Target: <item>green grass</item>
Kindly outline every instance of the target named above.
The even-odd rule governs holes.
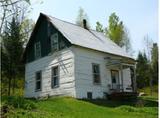
[[[152,89],[153,89],[152,96],[150,94],[150,87],[149,86],[138,90],[138,92],[144,92],[144,93],[148,95],[146,96],[150,96],[158,99],[158,85],[154,85]]]
[[[143,98],[139,98],[138,101],[116,101],[98,100],[94,100],[90,101],[86,100],[79,100],[72,98],[68,97],[64,97],[50,98],[46,100],[39,100],[25,99],[18,97],[9,97],[11,98],[6,97],[2,97],[2,106],[7,106],[8,112],[4,115],[10,118],[158,118],[158,104],[156,101],[150,100],[144,100]],[[28,106],[30,107],[25,107]]]

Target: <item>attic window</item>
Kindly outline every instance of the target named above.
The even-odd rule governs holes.
[[[58,33],[55,33],[51,35],[51,52],[59,51],[58,50]]]
[[[40,42],[36,42],[34,46],[35,50],[35,59],[37,59],[41,57],[41,47]]]

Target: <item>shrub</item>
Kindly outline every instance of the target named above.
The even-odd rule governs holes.
[[[15,108],[20,108],[24,109],[29,110],[36,108],[36,106],[34,102],[30,100],[28,100],[22,97],[8,97],[5,102],[5,104],[10,105],[8,106],[13,106]]]

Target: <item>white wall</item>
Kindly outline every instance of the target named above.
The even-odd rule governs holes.
[[[26,63],[25,70],[25,79],[26,83],[28,83],[25,89],[25,97],[38,97],[50,95],[50,96],[55,95],[63,95],[70,96],[78,98],[87,98],[87,92],[92,92],[92,97],[95,98],[102,98],[104,92],[109,92],[108,84],[111,84],[111,74],[110,70],[111,68],[106,67],[107,60],[103,59],[108,55],[105,53],[100,52],[76,46],[72,46],[72,47],[42,58],[27,64]],[[58,64],[60,68],[60,76],[59,87],[54,89],[51,89],[51,69],[53,66],[57,66]],[[92,67],[92,63],[100,64],[100,68],[101,84],[96,86],[93,82]],[[35,73],[41,70],[42,72],[42,90],[38,92],[35,92]],[[127,91],[126,88],[129,85],[131,85],[130,73],[129,69],[125,69],[124,71],[123,69],[124,85],[124,90]],[[120,77],[120,81],[121,83],[121,79]],[[117,69],[119,68],[114,68]]]
[[[107,60],[103,59],[107,56],[109,56],[105,53],[103,53],[96,51],[84,48],[78,47],[79,46],[74,46],[75,64],[75,79],[76,93],[76,97],[79,98],[87,98],[87,92],[92,92],[92,97],[95,98],[100,98],[104,97],[104,92],[109,92],[108,84],[111,84],[111,75],[110,68],[107,68],[106,63],[107,65]],[[101,83],[100,85],[95,85],[93,82],[92,67],[92,63],[95,63],[100,65],[100,69]],[[124,77],[125,79],[123,80],[125,84],[124,85],[124,90],[126,90],[125,87],[131,84],[130,78],[130,74],[129,69],[124,69],[126,70],[123,70]],[[119,70],[118,67],[117,69]],[[121,82],[121,77],[120,80]]]
[[[75,97],[75,91],[74,72],[74,56],[72,52],[72,48],[69,48],[53,54],[52,55],[41,58],[30,63],[27,63],[25,67],[25,83],[27,83],[25,89],[25,97],[37,97],[49,95],[51,96],[54,95],[64,95],[71,96]],[[51,89],[51,69],[53,66],[57,66],[58,64],[60,68],[60,74],[59,87],[57,88]],[[35,73],[41,70],[42,72],[42,90],[38,92],[35,92]]]

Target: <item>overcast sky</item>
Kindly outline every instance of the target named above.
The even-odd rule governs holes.
[[[31,12],[29,16],[31,18],[36,22],[40,12],[47,14],[60,19],[74,23],[75,23],[76,18],[78,13],[79,7],[82,7],[87,14],[88,15],[90,24],[92,29],[95,29],[96,23],[98,21],[102,23],[104,27],[108,26],[108,19],[111,13],[116,12],[117,16],[118,15],[130,32],[131,44],[135,53],[134,55],[136,56],[139,50],[143,51],[144,47],[144,36],[148,35],[154,42],[158,42],[158,0],[43,0],[43,4],[32,2],[32,6],[33,10]]]

